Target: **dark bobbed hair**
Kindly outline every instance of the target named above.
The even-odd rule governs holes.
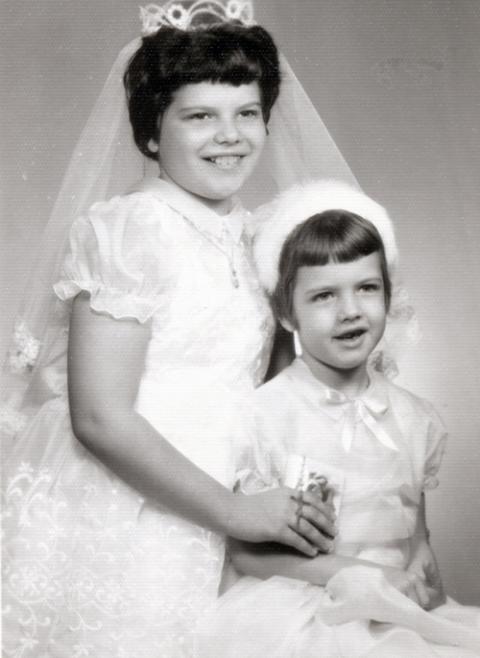
[[[300,224],[290,233],[282,247],[279,262],[279,278],[271,300],[275,314],[280,319],[287,320],[295,325],[293,309],[293,298],[298,269],[303,266],[321,266],[330,263],[349,263],[378,251],[384,288],[385,304],[388,311],[390,305],[392,285],[388,269],[383,241],[377,229],[371,222],[356,214],[345,210],[329,210],[312,216]]]
[[[159,118],[171,103],[174,92],[184,85],[208,81],[213,82],[228,83],[237,86],[257,81],[260,87],[263,121],[268,122],[271,109],[279,93],[280,73],[278,51],[270,34],[260,26],[247,27],[235,22],[231,22],[185,31],[164,26],[154,34],[144,37],[141,45],[128,64],[124,77],[130,120],[136,145],[144,155],[157,160],[157,154],[148,147],[150,139],[158,140]]]

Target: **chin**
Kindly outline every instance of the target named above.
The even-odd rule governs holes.
[[[220,186],[210,191],[209,197],[213,200],[220,201],[227,200],[232,196],[238,193],[243,186],[244,180],[236,181],[226,185]]]
[[[364,356],[356,358],[348,359],[338,361],[334,366],[337,370],[342,371],[347,371],[356,370],[366,365],[368,357],[362,357]]]

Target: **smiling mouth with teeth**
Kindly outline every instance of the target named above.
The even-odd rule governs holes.
[[[227,155],[225,156],[219,156],[210,158],[206,158],[208,162],[214,164],[217,168],[225,170],[233,169],[235,167],[239,164],[243,157],[239,155]]]

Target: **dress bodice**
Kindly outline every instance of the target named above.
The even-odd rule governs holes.
[[[230,484],[233,473],[232,455],[227,454],[233,444],[239,400],[244,392],[259,384],[266,371],[273,332],[273,320],[267,300],[258,283],[251,257],[251,238],[247,229],[248,214],[237,202],[228,215],[220,216],[189,194],[161,180],[157,180],[130,194],[97,204],[73,226],[62,278],[54,290],[63,301],[72,298],[81,290],[88,290],[92,309],[116,318],[132,317],[141,322],[151,321],[151,333],[137,399],[137,410],[152,423],[157,430],[193,461],[226,484]]]
[[[247,213],[237,202],[228,215],[220,216],[190,195],[160,180],[155,180],[144,190],[94,205],[87,215],[78,220],[72,231],[70,252],[65,264],[62,280],[56,285],[56,293],[65,300],[86,287],[90,292],[93,309],[119,317],[133,316],[140,321],[152,320],[152,333],[145,366],[145,376],[153,376],[174,369],[203,369],[227,381],[237,381],[246,378],[256,384],[260,383],[265,371],[272,328],[271,312],[257,280],[251,257],[251,239],[246,227]]]
[[[258,477],[269,487],[283,482],[292,456],[297,455],[306,459],[307,470],[328,478],[338,493],[338,534],[335,540],[336,553],[402,566],[408,557],[409,541],[414,534],[422,491],[435,485],[445,442],[445,434],[442,424],[427,402],[396,386],[377,373],[370,373],[370,385],[360,397],[350,399],[317,381],[303,361],[298,358],[291,366],[254,393],[255,420],[250,431],[257,435],[252,439],[255,450],[253,461]]]

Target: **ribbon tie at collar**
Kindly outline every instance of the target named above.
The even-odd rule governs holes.
[[[328,406],[326,411],[330,410],[330,415],[338,419],[343,415],[345,419],[341,438],[342,444],[346,452],[350,452],[353,442],[355,425],[359,422],[363,422],[377,440],[386,447],[394,451],[399,451],[396,445],[387,433],[381,426],[378,419],[385,414],[388,408],[387,403],[371,396],[365,395],[362,397],[351,400],[341,393],[328,388],[325,393],[325,400]]]

